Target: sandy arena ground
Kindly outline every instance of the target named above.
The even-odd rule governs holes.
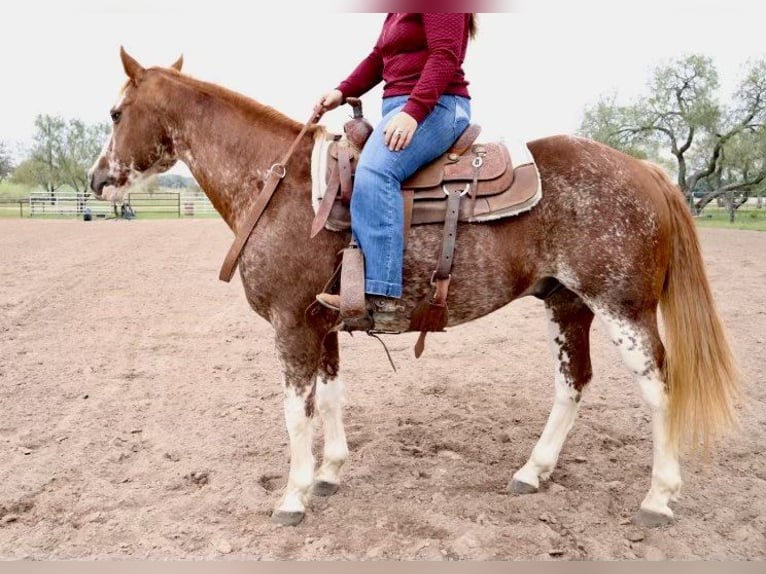
[[[221,221],[37,221],[4,219],[0,223],[0,559],[172,558],[177,559],[618,559],[765,558],[766,547],[766,233],[706,229],[701,231],[710,278],[744,376],[745,404],[740,410],[742,433],[728,438],[710,465],[688,460],[683,464],[684,496],[674,505],[678,522],[656,530],[637,527],[628,522],[649,487],[651,458],[649,412],[599,323],[593,330],[594,379],[552,479],[536,495],[507,495],[506,483],[527,458],[545,423],[552,401],[552,363],[548,353],[543,305],[535,299],[522,299],[489,317],[429,338],[423,358],[413,359],[415,335],[387,336],[399,372],[393,373],[378,342],[365,336],[342,336],[342,358],[348,398],[345,420],[351,452],[340,491],[329,499],[314,499],[303,524],[295,528],[273,527],[268,516],[286,480],[288,457],[279,374],[270,325],[249,310],[238,277],[228,285],[217,280],[218,268],[233,236]]]

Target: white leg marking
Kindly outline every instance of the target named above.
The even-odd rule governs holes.
[[[639,385],[644,399],[652,412],[653,459],[652,482],[648,493],[641,504],[642,510],[666,515],[672,517],[673,513],[668,504],[669,500],[675,500],[679,495],[682,483],[677,449],[672,446],[668,440],[667,423],[668,399],[660,372],[651,355],[651,346],[645,334],[629,323],[603,312],[598,312],[599,316],[607,328],[613,341],[620,351],[624,363],[630,369]]]
[[[344,383],[338,378],[326,380],[320,377],[317,382],[316,394],[317,406],[324,428],[324,447],[322,464],[316,476],[316,481],[323,481],[335,484],[339,483],[339,472],[348,457],[348,449],[342,417],[342,410],[345,403],[344,396]]]
[[[306,401],[311,389],[309,384],[302,394],[298,394],[293,387],[286,387],[284,394],[284,408],[286,424],[290,440],[290,469],[288,481],[284,495],[277,507],[277,511],[288,512],[304,512],[313,480],[315,460],[312,451],[312,419],[306,416]]]
[[[667,421],[667,405],[668,401],[663,382],[658,371],[652,371],[651,375],[644,377],[637,377],[644,399],[652,411],[653,459],[653,465],[651,486],[649,491],[641,504],[641,510],[661,513],[673,517],[673,513],[668,504],[669,500],[678,500],[682,483],[677,449],[668,442]]]
[[[565,440],[575,421],[578,410],[581,393],[575,390],[571,385],[571,381],[567,381],[564,372],[565,365],[569,363],[569,358],[561,348],[565,341],[557,323],[553,319],[550,310],[548,310],[549,326],[549,341],[553,357],[556,362],[555,377],[555,397],[553,406],[543,431],[527,463],[513,475],[513,479],[539,488],[539,480],[548,478],[554,469]]]

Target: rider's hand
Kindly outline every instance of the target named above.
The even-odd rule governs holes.
[[[324,111],[328,111],[336,108],[343,103],[344,96],[342,92],[338,89],[334,89],[327,93],[322,96],[317,103],[317,107],[321,108]]]
[[[385,143],[391,151],[399,151],[407,147],[411,141],[413,137],[418,124],[414,118],[405,112],[399,112],[388,123],[384,131]]]

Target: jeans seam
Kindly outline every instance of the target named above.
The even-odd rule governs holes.
[[[386,234],[388,243],[386,267],[386,276],[387,278],[391,276],[392,268],[392,259],[394,239],[393,234],[395,231],[391,222],[393,218],[393,213],[395,206],[393,201],[388,201],[388,211],[386,221]],[[395,155],[393,161],[394,167],[398,167],[400,156]],[[392,180],[396,180],[398,178],[391,176],[387,182],[387,186],[391,187]],[[385,191],[391,191],[397,193],[401,193],[400,189],[398,190],[389,190],[391,189]]]

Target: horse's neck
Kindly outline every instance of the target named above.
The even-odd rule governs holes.
[[[174,141],[179,159],[185,163],[215,208],[219,212],[231,229],[237,230],[248,214],[250,207],[262,188],[270,167],[282,157],[297,133],[295,126],[284,118],[274,117],[274,112],[265,106],[242,109],[225,100],[212,97],[201,98],[198,94],[190,93],[185,99],[188,103],[177,117]],[[184,86],[191,92],[195,91],[192,86]]]

